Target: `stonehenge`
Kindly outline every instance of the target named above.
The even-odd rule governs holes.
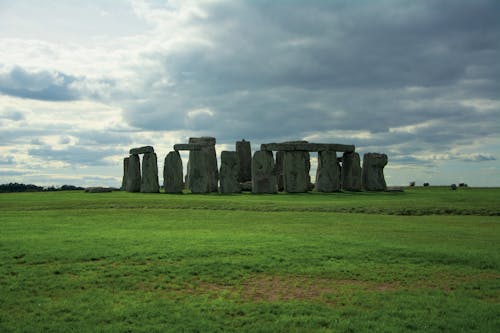
[[[355,149],[354,145],[332,144],[310,143],[306,141],[292,141],[290,142],[261,144],[261,150],[274,151],[309,151],[307,152],[316,151],[323,151],[330,150],[344,152],[353,152]]]
[[[284,190],[289,193],[300,193],[307,192],[310,179],[309,174],[310,169],[309,156],[309,152],[305,151],[287,151],[284,153],[283,164],[283,176]]]
[[[164,189],[165,193],[172,193],[170,194],[182,193],[183,188],[184,184],[183,177],[183,170],[182,161],[180,155],[178,151],[170,151],[165,158],[163,174],[164,178]]]
[[[140,192],[141,180],[140,160],[138,154],[132,154],[128,159],[128,163],[126,181],[126,192]]]
[[[361,191],[362,187],[362,183],[361,178],[362,173],[359,154],[355,152],[344,152],[342,159],[341,186],[343,190],[350,191]]]
[[[122,184],[121,188],[122,190],[126,190],[127,178],[128,169],[129,157],[125,157],[123,160],[123,173]]]
[[[239,180],[240,166],[240,160],[237,152],[229,151],[222,151],[221,154],[220,180],[220,193],[228,194],[235,193],[241,193],[241,188]]]
[[[142,161],[142,173],[140,191],[142,193],[158,193],[159,191],[158,171],[157,162],[157,155],[153,152],[147,152],[149,153],[144,153]]]
[[[388,161],[387,155],[379,153],[364,153],[362,169],[360,158],[353,145],[330,143],[312,143],[305,141],[290,141],[279,143],[265,143],[260,145],[260,149],[252,155],[250,142],[245,140],[236,141],[236,151],[223,151],[220,156],[220,171],[217,166],[216,141],[215,137],[192,137],[185,143],[177,143],[164,159],[163,176],[163,185],[164,193],[181,193],[187,188],[192,193],[199,194],[215,192],[226,194],[248,191],[257,194],[271,194],[283,191],[290,193],[305,193],[312,190],[326,193],[344,191],[388,191],[383,170]],[[157,156],[152,145],[129,149],[129,156],[123,159],[123,168],[122,189],[128,192],[159,193]],[[311,184],[310,169],[310,153],[317,153],[317,166],[315,184]],[[179,151],[189,151],[189,156],[185,178],[183,174],[183,163]],[[139,154],[143,154],[141,167]],[[337,153],[343,153],[340,158]]]
[[[218,192],[218,182],[219,178],[216,153],[215,149],[216,139],[212,137],[200,137],[198,138],[189,138],[188,144],[178,144],[174,145],[174,151],[185,150],[189,151],[189,160],[187,168],[187,172],[186,183],[192,193],[203,193]]]
[[[378,153],[366,153],[363,158],[362,177],[362,186],[364,190],[369,191],[385,191],[387,187],[384,177],[383,169],[388,162],[387,155]]]
[[[283,170],[284,156],[285,152],[283,151],[278,151],[276,152],[275,165],[275,172],[278,189],[280,192],[284,190],[284,177]]]
[[[276,176],[275,177],[274,162],[273,153],[269,151],[260,150],[255,152],[252,159],[252,193],[259,194],[270,194],[277,193]]]
[[[154,153],[154,148],[151,146],[142,146],[144,147],[134,148],[130,149],[129,154],[132,155],[137,155],[141,154]]]
[[[250,142],[243,139],[242,141],[236,141],[236,151],[239,162],[239,166],[238,181],[242,183],[244,182],[251,181],[252,174],[251,173],[251,163],[252,159]]]
[[[207,162],[206,160],[208,175],[208,192],[218,192],[218,183],[219,177],[217,163],[217,158],[215,149],[216,139],[213,137],[201,137],[197,138],[189,138],[189,143],[191,144],[202,143],[207,145],[200,150],[206,153]],[[192,150],[190,154],[196,151]],[[189,178],[189,171],[188,176]]]
[[[330,150],[323,151],[318,151],[318,165],[316,175],[316,180],[315,187],[316,191],[321,192],[335,192],[340,191],[341,185],[340,179],[341,169],[338,161],[337,160],[336,151]]]
[[[157,158],[152,146],[145,146],[143,147],[129,149],[130,156],[124,159],[124,175],[122,183],[125,183],[125,190],[128,192],[159,193],[158,171],[157,164]],[[139,157],[139,154],[143,154],[142,167],[142,175],[141,172],[141,165]]]

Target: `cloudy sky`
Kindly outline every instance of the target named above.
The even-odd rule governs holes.
[[[390,157],[385,172],[388,184],[403,185],[412,180],[434,184],[466,183],[476,186],[500,186],[500,2],[496,0],[361,1],[153,1],[0,0],[0,183],[19,182],[47,185],[120,185],[123,160],[133,146],[153,145],[158,154],[160,171],[165,156],[175,143],[184,143],[191,136],[216,136],[218,150],[234,150],[234,141],[244,138],[251,141],[254,151],[260,143],[303,139],[315,142],[355,144],[359,152],[385,152]]]

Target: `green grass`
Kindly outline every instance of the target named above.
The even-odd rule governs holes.
[[[350,332],[499,332],[500,325],[500,189],[480,189],[414,188],[402,193],[357,193],[278,195],[153,195],[118,192],[94,194],[71,192],[0,194],[0,332],[150,332],[179,331]]]

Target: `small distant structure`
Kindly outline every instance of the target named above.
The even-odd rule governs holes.
[[[424,187],[428,187],[431,185],[427,182],[426,182],[424,183],[423,184]]]
[[[410,187],[414,187],[416,183],[415,181],[411,181],[409,184]]]
[[[465,183],[459,183],[459,187],[467,187],[469,186]]]

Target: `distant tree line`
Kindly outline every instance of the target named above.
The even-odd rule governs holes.
[[[11,183],[7,184],[0,184],[0,193],[21,192],[31,192],[54,191],[58,191],[79,190],[83,190],[85,188],[72,185],[63,185],[60,187],[51,186],[49,187],[43,187],[31,184]]]

